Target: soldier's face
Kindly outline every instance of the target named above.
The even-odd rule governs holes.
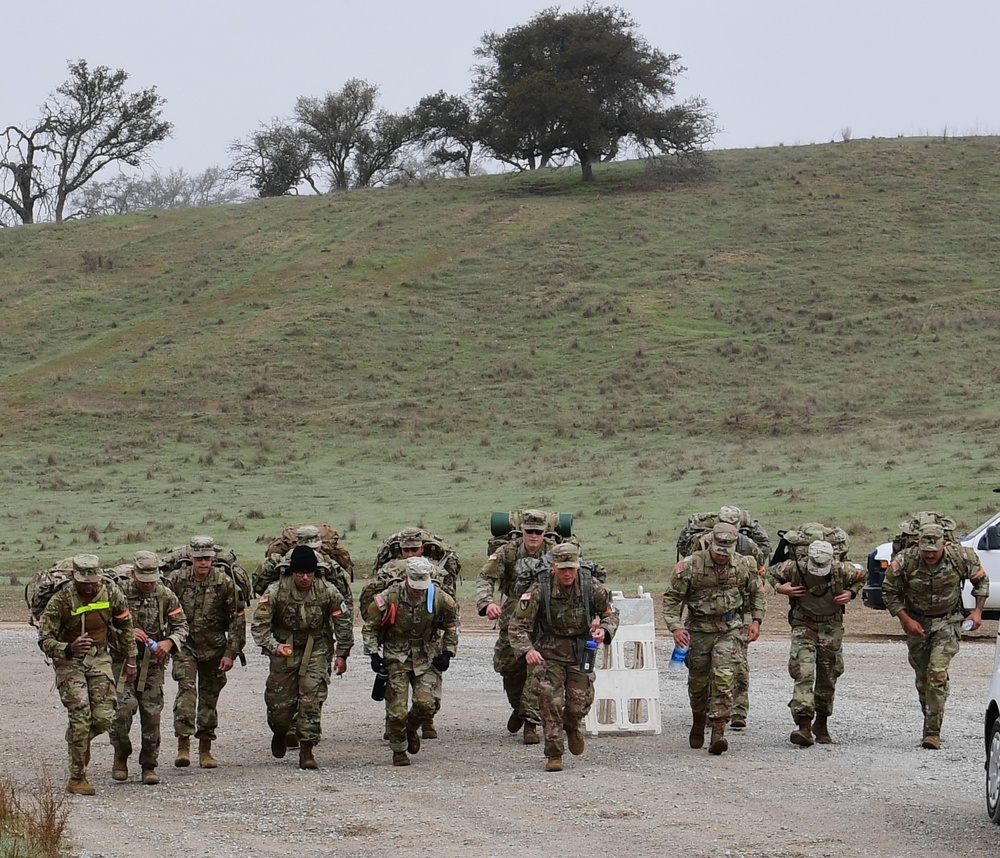
[[[99,585],[97,582],[85,582],[75,581],[75,586],[78,594],[85,603],[94,597],[97,593]]]
[[[315,577],[315,573],[311,571],[295,571],[293,574],[293,580],[297,589],[302,590],[307,590],[311,587]]]
[[[191,557],[194,576],[196,580],[204,580],[208,575],[211,569],[213,557]]]
[[[535,553],[541,547],[544,537],[544,531],[536,529],[522,529],[522,536],[525,546],[530,553]]]
[[[141,581],[133,575],[136,587],[140,593],[148,594],[154,591],[156,587],[156,582],[145,582]]]
[[[565,587],[571,586],[575,583],[578,573],[578,567],[574,566],[556,566],[554,569],[556,579],[560,586]]]
[[[714,546],[709,548],[709,552],[715,564],[721,566],[728,565],[730,558],[728,554],[718,554]]]
[[[944,553],[943,547],[936,549],[921,549],[920,553],[924,561],[929,565],[933,565],[940,561]]]
[[[403,558],[422,556],[424,550],[423,545],[415,547],[401,547],[401,554]]]

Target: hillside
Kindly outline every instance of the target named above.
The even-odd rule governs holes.
[[[719,174],[708,184],[660,187],[635,163],[603,165],[589,187],[572,170],[480,178],[0,231],[0,418],[5,527],[0,541],[0,574],[25,570],[87,547],[110,562],[141,547],[175,545],[204,530],[257,560],[259,539],[291,520],[325,520],[345,531],[360,568],[369,563],[378,537],[418,521],[459,547],[472,577],[484,550],[490,511],[535,504],[572,512],[588,552],[650,584],[662,581],[686,513],[731,502],[749,507],[771,532],[811,518],[831,519],[851,529],[859,557],[910,510],[941,507],[973,526],[996,499],[1000,301],[994,270],[1000,248],[1000,139],[983,138],[879,140],[711,153]]]

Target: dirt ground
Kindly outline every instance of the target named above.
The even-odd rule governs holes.
[[[364,658],[351,658],[347,676],[334,680],[324,714],[324,741],[317,747],[318,772],[300,772],[294,750],[280,762],[270,757],[263,701],[266,659],[249,651],[247,668],[236,668],[221,700],[217,771],[173,768],[174,739],[165,728],[158,787],[142,787],[135,773],[122,785],[110,780],[111,747],[97,739],[90,775],[99,795],[71,798],[70,830],[78,854],[92,858],[246,854],[256,856],[445,856],[658,855],[674,853],[705,858],[764,856],[964,856],[996,853],[1000,831],[984,814],[982,716],[993,666],[995,621],[965,643],[954,665],[941,752],[920,749],[920,714],[897,623],[854,602],[848,612],[847,670],[838,687],[837,709],[831,721],[835,744],[804,749],[789,744],[787,639],[781,599],[773,597],[763,639],[751,647],[751,711],[747,730],[731,734],[731,750],[719,758],[687,747],[688,713],[684,680],[665,670],[671,648],[665,637],[656,644],[663,733],[588,736],[584,756],[567,756],[563,773],[545,773],[541,747],[526,747],[504,730],[508,709],[491,662],[493,631],[467,605],[458,655],[446,677],[444,707],[438,718],[441,739],[425,742],[410,768],[393,768],[381,737],[383,709],[369,697],[372,675]],[[60,783],[65,776],[64,713],[30,627],[8,622],[0,632],[5,663],[0,690],[0,770],[29,785],[43,767]]]

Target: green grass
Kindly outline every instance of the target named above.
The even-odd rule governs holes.
[[[369,565],[380,537],[418,520],[456,545],[471,575],[484,556],[490,511],[535,505],[572,512],[588,553],[631,581],[663,581],[674,556],[674,538],[688,513],[732,503],[749,508],[771,532],[813,518],[849,527],[859,556],[917,508],[940,508],[972,527],[996,501],[1000,293],[995,282],[1000,139],[882,140],[711,153],[719,174],[707,185],[654,187],[639,163],[603,165],[587,187],[569,170],[482,178],[0,231],[0,477],[4,494],[0,576],[27,571],[86,548],[110,563],[143,547],[164,548],[206,530],[254,563],[264,550],[259,541],[292,520],[326,520],[343,533],[360,569]]]

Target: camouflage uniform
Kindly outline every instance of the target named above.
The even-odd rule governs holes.
[[[716,564],[709,549],[697,551],[677,563],[664,596],[663,609],[664,621],[670,633],[686,628],[691,634],[686,663],[689,670],[688,691],[694,721],[703,731],[706,718],[712,723],[714,735],[718,727],[728,722],[732,714],[736,681],[740,668],[745,637],[745,615],[749,613],[753,621],[761,623],[766,609],[764,587],[753,558],[735,553],[736,535],[732,527],[731,555],[723,565]],[[688,612],[686,622],[681,618],[685,604]],[[692,730],[692,747],[702,747],[697,744]],[[716,525],[715,532],[730,525]]]
[[[989,595],[989,580],[974,549],[944,542],[943,529],[937,524],[922,526],[919,544],[902,552],[892,559],[881,588],[884,602],[891,615],[897,617],[903,612],[923,628],[923,635],[906,634],[909,663],[915,672],[915,683],[924,718],[923,729],[925,747],[938,746],[945,705],[949,692],[949,664],[959,650],[962,616],[961,589],[965,580],[972,581],[972,594],[979,606]],[[933,565],[929,565],[921,553],[925,531],[933,534],[943,548],[943,556]]]
[[[570,748],[575,755],[583,752],[582,723],[594,700],[594,674],[581,672],[580,663],[584,642],[591,637],[593,617],[597,617],[605,633],[604,644],[610,643],[618,628],[619,620],[606,589],[599,581],[592,579],[592,600],[588,611],[579,574],[572,585],[563,588],[550,565],[539,572],[547,580],[535,582],[517,601],[508,628],[510,647],[521,661],[534,648],[545,661],[531,670],[532,696],[537,699],[543,728],[545,756],[550,760],[561,760],[564,752],[564,730],[570,737]],[[579,547],[570,543],[562,543],[554,549],[551,561],[553,566],[579,566]],[[549,594],[546,606],[545,591]]]
[[[65,585],[52,596],[41,615],[38,636],[39,647],[53,663],[56,685],[62,702],[68,713],[66,740],[68,748],[69,790],[75,793],[74,782],[86,786],[88,795],[94,792],[86,781],[86,768],[89,761],[91,739],[109,730],[114,714],[115,693],[110,648],[120,649],[134,669],[137,652],[132,623],[125,597],[114,583],[101,578],[95,595],[86,603],[81,599],[74,580]],[[92,555],[77,555],[82,575],[75,581],[93,581],[98,577],[98,559]],[[83,654],[72,652],[70,645],[83,634],[94,640],[89,651]]]
[[[440,587],[432,586],[430,579],[431,561],[417,557],[406,560],[406,580],[391,585],[375,597],[367,609],[362,634],[365,654],[377,657],[380,645],[388,674],[385,702],[386,710],[386,731],[396,764],[406,764],[398,759],[408,748],[411,754],[419,750],[418,728],[435,712],[434,690],[437,674],[432,658],[446,669],[458,643],[458,610],[456,602]],[[429,588],[411,592],[407,584],[424,575]],[[407,711],[408,695],[412,686],[412,707]],[[429,611],[428,598],[433,600]]]
[[[220,661],[224,656],[234,661],[242,652],[246,641],[246,619],[232,579],[223,565],[212,565],[206,580],[199,581],[194,577],[193,566],[184,564],[167,575],[166,583],[176,594],[189,622],[189,637],[174,658],[172,675],[178,686],[174,706],[174,733],[179,738],[188,738],[193,734],[202,741],[215,741],[218,721],[217,707],[219,695],[227,683],[227,673],[220,669]]]
[[[833,548],[827,541],[815,541],[810,549],[819,562],[790,559],[768,568],[766,575],[768,582],[776,589],[783,584],[806,588],[806,594],[799,596],[790,596],[789,623],[791,627],[791,642],[788,669],[793,682],[793,693],[789,705],[793,719],[798,724],[810,724],[815,714],[817,721],[816,740],[826,743],[830,740],[826,728],[826,718],[832,714],[836,682],[844,670],[842,647],[844,606],[835,601],[835,597],[848,592],[853,600],[866,580],[866,574],[852,563],[833,559]],[[791,740],[797,744],[808,744],[809,734],[806,730],[801,741]]]
[[[141,733],[139,763],[144,772],[156,769],[161,741],[160,723],[164,700],[165,663],[156,659],[145,645],[138,644],[142,651],[135,682],[129,683],[122,680],[121,673],[124,660],[119,656],[114,659],[113,670],[118,689],[115,717],[110,730],[110,737],[116,760],[124,762],[133,752],[130,731],[135,713],[139,714]],[[160,642],[168,638],[172,643],[172,652],[177,653],[188,636],[188,624],[177,597],[166,585],[158,581],[150,593],[141,592],[131,578],[124,586],[123,592],[129,606],[134,628],[145,632],[149,639]]]
[[[516,652],[510,644],[508,626],[521,593],[517,587],[519,561],[541,557],[553,549],[558,542],[547,534],[537,552],[529,553],[521,537],[516,537],[504,544],[489,557],[479,574],[476,587],[476,607],[480,616],[484,616],[498,589],[502,595],[501,614],[497,622],[499,631],[494,650],[494,670],[502,676],[504,690],[512,710],[532,725],[541,723],[537,699],[532,692],[528,680],[530,670],[524,661],[523,655]]]
[[[308,589],[300,591],[289,573],[270,585],[260,599],[250,628],[255,642],[270,659],[270,669],[265,691],[268,725],[276,735],[287,736],[294,720],[299,741],[315,745],[321,739],[321,710],[327,696],[333,658],[348,659],[353,643],[353,609],[338,589],[316,575]],[[287,657],[277,656],[275,651],[281,642],[292,645],[292,654]]]

